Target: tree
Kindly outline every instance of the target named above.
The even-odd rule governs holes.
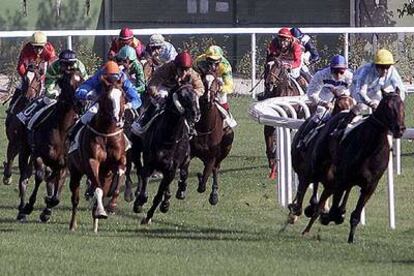
[[[59,18],[60,13],[61,3],[62,0],[55,0],[55,2],[54,7],[56,11],[56,14]],[[23,0],[23,4],[22,2],[23,8],[23,12],[26,17],[27,15],[27,0]],[[86,14],[89,15],[90,7],[90,0],[85,0]]]
[[[414,0],[410,0],[406,2],[408,3],[404,3],[402,9],[397,9],[398,14],[400,18],[406,15],[410,15],[410,16],[414,15]]]

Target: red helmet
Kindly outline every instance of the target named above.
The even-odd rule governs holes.
[[[175,59],[174,62],[177,67],[186,68],[191,68],[192,66],[192,59],[191,55],[187,52],[186,51],[178,54]]]
[[[292,35],[289,29],[287,28],[281,28],[278,32],[278,36],[281,37],[292,38]]]
[[[132,38],[133,38],[133,31],[130,29],[126,27],[125,27],[123,28],[122,28],[120,32],[119,37],[122,40],[128,40]]]

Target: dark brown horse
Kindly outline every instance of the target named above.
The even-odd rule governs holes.
[[[34,161],[35,175],[35,186],[28,203],[19,211],[18,219],[25,220],[27,215],[31,214],[36,200],[38,189],[44,179],[47,183],[47,197],[45,198],[46,208],[41,212],[40,219],[43,223],[49,220],[52,212],[51,208],[59,204],[60,192],[65,180],[66,164],[66,156],[68,148],[66,140],[69,130],[75,123],[79,109],[75,103],[75,91],[83,81],[80,72],[76,71],[71,71],[63,74],[62,78],[57,81],[61,91],[56,104],[47,111],[45,117],[40,118],[41,122],[27,134],[30,147],[30,158]],[[21,197],[21,201],[23,201],[27,183],[24,182],[19,185]],[[32,166],[27,163],[28,169]],[[25,149],[22,154],[27,152]],[[27,160],[28,156],[23,158]]]
[[[313,215],[307,226],[303,232],[305,234],[309,232],[313,223],[318,217],[326,200],[330,195],[334,195],[331,210],[320,220],[324,224],[328,224],[331,220],[341,224],[345,212],[346,202],[348,198],[347,195],[353,186],[360,186],[360,195],[355,209],[352,213],[350,219],[350,231],[348,239],[348,243],[353,243],[356,228],[360,221],[361,213],[365,205],[375,191],[379,181],[386,169],[389,160],[390,150],[390,143],[387,136],[390,131],[394,138],[400,138],[403,134],[405,127],[404,121],[405,117],[404,104],[398,93],[384,93],[379,105],[377,109],[361,123],[351,130],[348,135],[338,141],[336,137],[331,136],[328,141],[329,151],[333,160],[331,169],[329,171],[331,181],[325,181],[324,186],[324,190],[321,195],[317,212]]]
[[[23,145],[27,141],[26,134],[26,128],[20,120],[15,116],[20,112],[31,102],[39,96],[41,89],[42,83],[41,79],[42,77],[37,68],[32,72],[28,72],[22,83],[21,94],[9,108],[5,123],[7,139],[8,139],[7,152],[7,157],[4,163],[3,182],[6,185],[11,185],[12,167],[14,159],[21,150]]]
[[[95,202],[92,213],[94,228],[94,232],[98,232],[98,219],[107,219],[107,214],[103,206],[103,198],[108,197],[112,197],[118,189],[118,186],[122,181],[125,172],[126,162],[125,145],[126,143],[122,127],[125,102],[121,81],[112,84],[106,83],[103,78],[102,90],[98,100],[99,108],[98,112],[94,117],[91,122],[82,129],[79,135],[79,148],[68,155],[68,166],[70,173],[70,184],[72,208],[72,214],[70,222],[70,230],[74,231],[77,227],[76,217],[77,209],[79,202],[79,192],[80,180],[84,174],[88,177],[94,190],[94,198]]]
[[[163,176],[151,207],[148,211],[146,217],[142,219],[141,223],[146,224],[150,223],[156,209],[161,204],[160,208],[161,212],[167,212],[169,208],[171,195],[169,186],[176,174],[177,168],[182,168],[185,164],[189,162],[190,152],[190,146],[189,125],[198,121],[200,117],[200,112],[197,95],[191,85],[184,85],[169,94],[166,101],[164,112],[156,118],[147,131],[141,141],[141,148],[134,151],[134,156],[142,150],[143,162],[143,169],[139,172],[142,180],[142,185],[138,185],[137,196],[134,203],[134,211],[139,212],[147,200],[147,189],[148,179],[155,170],[161,172]],[[134,158],[136,162],[139,162],[138,158]],[[140,144],[133,143],[135,147]]]
[[[290,79],[288,71],[284,68],[283,63],[280,59],[275,58],[274,60],[270,62],[266,65],[265,74],[265,93],[257,100],[263,100],[275,97],[290,96],[299,96],[300,94],[299,90],[295,84]],[[264,126],[264,136],[266,148],[266,155],[268,159],[268,163],[270,170],[269,178],[270,176],[273,180],[276,175],[276,153],[275,149],[276,145],[276,141],[274,136],[275,128],[271,126]]]
[[[199,186],[198,187],[198,192],[203,193],[206,189],[206,183],[211,173],[213,173],[213,179],[212,190],[210,194],[209,201],[211,205],[216,205],[218,201],[218,175],[221,163],[227,156],[231,149],[234,138],[234,131],[229,127],[224,128],[222,115],[217,106],[218,104],[216,98],[220,85],[218,80],[213,75],[207,75],[204,80],[205,88],[205,93],[199,98],[201,115],[200,120],[196,123],[195,127],[197,135],[192,138],[190,142],[191,148],[191,158],[196,157],[200,159],[204,165],[204,170],[202,174],[198,173]],[[176,195],[177,199],[184,199],[186,190],[188,173],[189,161],[180,171],[180,178]]]
[[[303,133],[307,131],[307,126],[313,118],[312,117],[305,121],[297,132],[292,142],[291,154],[292,156],[292,165],[294,170],[298,176],[298,185],[296,195],[293,201],[289,206],[290,214],[290,222],[294,223],[298,217],[302,212],[302,205],[305,193],[311,183],[313,183],[313,193],[310,200],[310,204],[305,210],[305,215],[310,218],[317,209],[318,204],[317,193],[319,182],[323,181],[327,170],[331,164],[332,160],[326,157],[327,154],[326,141],[334,129],[335,124],[322,124],[318,127],[318,133],[310,140],[306,146],[299,147],[300,141],[309,133]],[[340,95],[334,98],[335,101],[331,120],[337,122],[342,118],[349,113],[338,113],[346,111],[349,112],[354,105],[354,101],[351,97],[344,95]],[[309,161],[316,158],[318,161],[311,162]],[[320,144],[319,152],[315,152]],[[313,167],[312,164],[318,164]]]

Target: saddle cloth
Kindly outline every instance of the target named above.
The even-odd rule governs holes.
[[[19,120],[30,130],[34,129],[38,126],[50,116],[54,110],[53,107],[56,105],[57,101],[53,99],[49,99],[46,104],[42,99],[41,102],[35,102],[31,104],[21,112],[16,115]],[[38,110],[36,109],[41,108]]]
[[[227,126],[231,128],[235,128],[237,126],[237,122],[236,121],[230,112],[228,111],[219,104],[220,103],[215,102],[216,105],[218,109],[223,116],[224,117],[223,128],[226,128]]]

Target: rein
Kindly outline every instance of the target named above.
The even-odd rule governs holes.
[[[89,130],[95,134],[99,136],[105,137],[105,138],[109,137],[113,137],[118,135],[123,132],[123,129],[122,128],[114,132],[110,133],[103,133],[96,130],[88,124],[86,125]]]

